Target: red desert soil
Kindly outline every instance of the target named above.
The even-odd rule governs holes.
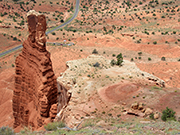
[[[17,41],[13,41],[13,39],[8,36],[7,35],[5,36],[4,37],[1,33],[0,35],[0,42],[1,40],[0,45],[0,52],[2,52],[6,50],[12,48],[10,47],[14,47],[21,44],[21,42]],[[7,37],[8,37],[10,38],[8,39]]]
[[[0,100],[1,98],[0,103],[0,119],[1,117],[0,122],[0,127],[4,126],[8,126],[12,127],[13,126],[13,122],[14,118],[13,118],[12,101],[13,96],[14,82],[14,70],[10,69],[8,69],[4,70],[4,71],[0,73]]]
[[[4,96],[4,103],[3,105],[1,100],[1,108],[5,105],[6,105],[5,109],[1,110],[0,117],[3,118],[0,122],[0,126],[4,126],[7,125],[12,126],[13,121],[12,108],[12,91],[14,87],[13,85],[14,83],[13,78],[14,80],[14,68],[11,67],[12,57],[7,57],[2,61],[7,61],[10,65],[9,64],[9,69],[5,70],[0,73],[1,91],[1,92],[5,90],[8,96]],[[157,63],[136,63],[139,68],[144,71],[151,73],[165,81],[167,87],[179,87],[179,65],[180,63],[176,62],[159,62]],[[47,50],[51,52],[51,58],[53,66],[53,69],[57,77],[58,77],[60,73],[65,71],[67,69],[66,65],[66,61],[77,59],[79,59],[87,57],[90,53],[83,50],[83,52],[80,52],[80,50],[66,47],[57,47],[47,46]],[[81,38],[76,39],[79,43],[79,48],[84,47],[89,46],[93,47],[97,46],[99,47],[104,45],[104,47],[112,47],[110,46],[121,48],[128,48],[133,47],[133,48],[130,49],[137,51],[137,48],[135,47],[131,44],[125,44],[128,42],[124,42],[118,41],[120,39],[116,39],[109,37],[104,40],[104,38],[98,38],[100,39],[93,38],[93,40],[81,42]],[[108,94],[108,90],[106,93],[111,100],[116,100],[116,98],[114,98],[112,94]],[[126,97],[127,95],[118,91],[118,85],[114,91],[119,94],[121,94],[120,93]],[[129,85],[126,86],[124,83],[124,88],[135,88],[133,87],[137,85],[132,85],[132,87]],[[96,44],[92,43],[97,41],[99,44],[102,40],[102,44],[94,45]],[[146,51],[150,53],[153,52],[153,49],[149,49],[152,51]],[[168,100],[171,99],[171,96],[167,96]],[[161,102],[162,102],[166,101],[162,97]],[[164,49],[168,52],[168,48]],[[128,97],[132,97],[131,93]],[[142,45],[139,45],[139,49]],[[154,48],[156,47],[158,46],[154,46]],[[175,107],[176,111],[179,111],[176,109]],[[8,62],[11,61],[10,63]],[[158,109],[158,104],[157,107]]]
[[[99,90],[99,94],[101,98],[102,96],[102,99],[106,100],[106,102],[115,102],[113,103],[122,102],[126,102],[127,99],[131,97],[132,99],[132,95],[136,95],[134,94],[139,90],[139,86],[137,84],[131,83],[127,81],[123,81],[119,83],[114,85],[108,86],[107,88]]]
[[[180,79],[179,81],[180,75],[180,71],[179,66],[180,68],[180,63],[178,62],[168,62],[162,61],[164,62],[152,63],[137,63],[137,66],[142,70],[152,74],[164,80],[166,84],[166,87],[172,87],[177,88],[175,87],[179,88],[180,86]]]

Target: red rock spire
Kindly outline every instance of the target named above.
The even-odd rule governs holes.
[[[34,129],[41,127],[46,122],[46,118],[50,117],[51,119],[55,118],[56,113],[54,113],[57,106],[57,82],[52,67],[52,63],[50,59],[50,53],[46,49],[46,38],[45,34],[46,28],[46,21],[45,16],[38,13],[34,11],[30,11],[27,16],[29,34],[28,38],[24,42],[22,51],[16,59],[15,78],[15,89],[13,95],[13,114],[15,119],[14,124],[14,128],[21,126],[21,127],[26,126],[30,126]]]

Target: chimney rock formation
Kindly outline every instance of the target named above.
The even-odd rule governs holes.
[[[50,53],[46,49],[46,38],[45,34],[46,28],[46,20],[45,16],[38,13],[32,10],[27,14],[27,18],[29,34],[28,38],[24,42],[22,51],[16,59],[15,80],[15,88],[13,98],[13,114],[15,119],[14,124],[14,128],[26,126],[31,126],[34,130],[42,126],[46,123],[46,118],[54,119],[56,115],[57,109],[57,82],[52,67],[52,63],[50,59]]]

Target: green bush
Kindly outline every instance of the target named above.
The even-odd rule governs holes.
[[[95,48],[92,53],[93,54],[98,54],[98,52]]]
[[[0,135],[15,135],[14,131],[10,128],[8,126],[4,127],[4,126],[0,128]]]
[[[172,120],[176,121],[175,116],[175,112],[171,109],[167,107],[166,106],[166,110],[163,110],[161,118],[163,121]]]
[[[157,44],[157,41],[154,41],[153,44]]]
[[[64,122],[60,121],[61,122],[55,122],[49,123],[43,127],[48,131],[53,131],[57,130],[57,126],[59,128],[65,127],[65,126]]]
[[[122,66],[123,59],[122,54],[121,52],[120,54],[118,54],[116,58],[117,58],[117,64],[116,65]]]
[[[111,55],[114,57],[117,55],[113,54]]]
[[[16,41],[18,39],[15,37],[13,37],[13,40]]]
[[[154,117],[154,113],[151,113],[149,117],[150,119],[155,120]]]
[[[142,55],[142,52],[138,52],[138,55]]]
[[[116,61],[114,59],[110,61],[112,62],[110,63],[112,67],[113,66],[116,65]]]
[[[162,57],[161,60],[164,61],[167,59],[164,57]]]

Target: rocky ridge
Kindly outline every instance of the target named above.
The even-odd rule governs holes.
[[[103,112],[108,111],[108,107],[110,111],[114,107],[112,106],[117,106],[126,105],[126,102],[133,103],[133,101],[129,101],[131,96],[136,94],[143,90],[143,86],[149,85],[152,86],[156,85],[162,87],[166,86],[165,85],[164,81],[159,78],[152,75],[146,72],[141,71],[134,63],[126,60],[124,60],[121,67],[117,66],[112,67],[110,64],[111,60],[107,59],[102,56],[96,55],[91,55],[86,58],[77,60],[69,61],[68,60],[67,65],[68,69],[57,78],[57,82],[62,85],[67,87],[67,92],[71,93],[71,98],[67,106],[64,106],[58,114],[56,118],[60,120],[64,120],[68,126],[72,128],[76,127],[80,123],[81,123],[84,118],[90,118],[94,117],[94,114],[101,117]]]

